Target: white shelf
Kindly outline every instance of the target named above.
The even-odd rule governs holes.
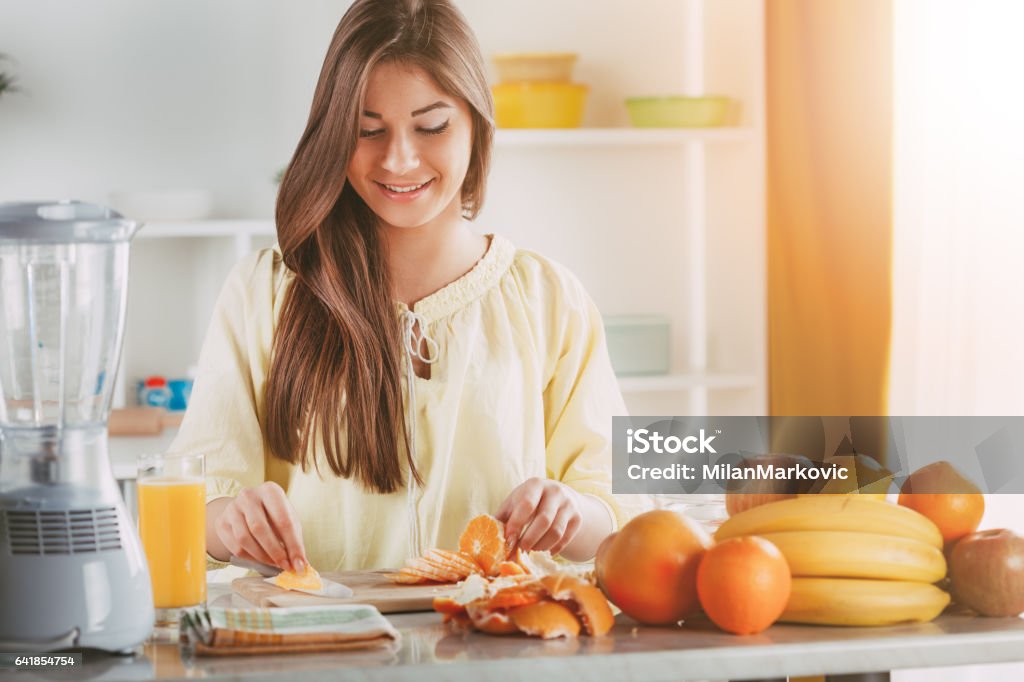
[[[755,376],[743,374],[715,373],[692,373],[649,376],[627,376],[618,378],[620,389],[624,393],[661,392],[686,391],[701,389],[746,389],[758,387],[759,383]]]
[[[142,239],[161,238],[229,237],[236,237],[240,235],[257,236],[271,236],[276,235],[276,228],[273,220],[258,219],[226,219],[222,220],[202,220],[171,222],[159,222],[145,223],[138,233],[136,237]]]
[[[496,147],[564,146],[646,146],[683,145],[696,142],[734,141],[748,139],[754,135],[753,129],[744,127],[690,128],[621,128],[526,129],[497,129],[495,137]]]

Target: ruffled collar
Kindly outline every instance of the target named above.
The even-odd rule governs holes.
[[[508,240],[497,234],[492,234],[488,249],[482,258],[464,275],[433,293],[415,302],[413,307],[416,313],[429,323],[445,318],[476,300],[497,284],[500,279],[512,265],[515,254],[515,248]],[[402,302],[396,302],[396,308],[401,313],[408,311],[408,306]]]

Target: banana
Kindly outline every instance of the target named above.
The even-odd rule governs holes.
[[[928,622],[938,616],[950,601],[949,595],[934,585],[920,582],[839,578],[793,578],[790,599],[779,621],[796,623],[853,626],[877,626],[911,622]]]
[[[946,562],[942,551],[919,540],[881,534],[843,531],[792,531],[776,533],[763,533],[758,535],[775,544],[785,557],[793,576],[863,578],[914,581],[934,584],[946,575]]]
[[[922,514],[903,506],[858,495],[815,495],[784,500],[762,505],[739,513],[725,521],[715,533],[715,539],[720,541],[727,538],[776,532],[817,530],[867,532],[915,539],[937,548],[942,549],[942,536],[935,524]]]

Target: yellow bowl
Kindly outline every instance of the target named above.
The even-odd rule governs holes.
[[[715,96],[693,97],[671,96],[667,97],[653,97],[627,98],[626,105],[634,127],[713,127],[725,125],[727,121],[731,103],[728,97]]]
[[[538,52],[536,53],[510,53],[493,55],[493,59],[496,66],[500,82],[570,82],[572,78],[572,69],[579,55],[572,53]]]
[[[545,82],[519,82],[515,83],[501,83],[492,87],[495,107],[495,115],[497,126],[501,128],[573,128],[581,126],[588,87],[581,84]]]

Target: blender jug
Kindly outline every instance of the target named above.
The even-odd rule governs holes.
[[[0,650],[51,650],[70,647],[92,647],[114,651],[126,650],[144,641],[152,628],[153,612],[149,574],[138,535],[113,478],[107,450],[107,421],[124,330],[130,240],[140,225],[104,207],[80,202],[62,201],[42,203],[0,203],[0,460],[0,646]]]

